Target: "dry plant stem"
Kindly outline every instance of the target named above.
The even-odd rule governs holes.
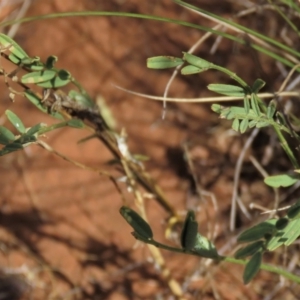
[[[247,37],[254,41],[259,45],[260,45],[273,52],[274,53],[280,54],[281,56],[286,58],[297,65],[300,62],[296,58],[289,54],[284,51],[279,50],[273,46],[264,41],[257,37],[252,35],[252,34],[247,33]],[[186,9],[191,11],[203,17],[216,23],[224,26],[224,27],[240,34],[246,34],[242,30],[221,20],[219,20],[215,18],[214,17],[193,9],[185,6],[179,3],[178,4],[182,6]],[[253,12],[247,10],[248,14]],[[242,12],[241,11],[241,16],[243,16]],[[237,17],[239,16],[238,14]]]
[[[234,175],[234,179],[233,192],[231,203],[231,204],[230,225],[230,227],[229,225],[231,231],[235,230],[236,210],[236,202],[238,194],[238,190],[239,180],[241,170],[243,162],[246,152],[251,145],[255,138],[259,132],[259,128],[255,128],[251,133],[251,134],[248,138],[239,156],[238,161],[237,161]]]
[[[174,98],[155,96],[152,95],[135,92],[125,88],[116,85],[112,85],[115,87],[130,94],[157,101],[177,102],[190,103],[211,103],[222,102],[237,101],[241,101],[244,99],[244,95],[243,97],[235,96],[237,97],[229,96],[219,96],[213,97],[191,98]],[[300,92],[296,91],[282,91],[284,92],[276,93],[258,93],[257,96],[262,99],[267,99],[277,97],[298,97],[300,96]]]
[[[172,83],[180,70],[184,64],[180,64],[182,65],[177,66],[173,72],[172,75],[166,85],[165,90],[163,96],[165,99],[167,96]],[[212,35],[212,33],[208,32],[207,32],[186,52],[192,54],[194,51]],[[164,119],[166,114],[166,107],[167,109],[166,101],[163,101],[163,108],[162,119]],[[218,29],[223,26],[219,25],[215,25],[217,26],[213,27],[214,30],[218,30]]]
[[[22,5],[22,6],[19,11],[15,19],[15,20],[19,20],[19,19],[23,18],[30,6],[32,2],[32,0],[25,0]],[[14,23],[16,24],[12,25],[7,34],[9,37],[13,38],[18,30],[20,23]]]
[[[171,272],[166,266],[165,261],[162,255],[160,250],[152,245],[147,244],[150,252],[155,262],[159,267],[162,275],[169,287],[174,296],[179,300],[187,300],[183,296],[182,288],[176,280],[172,276]],[[147,216],[145,208],[144,201],[143,197],[137,186],[133,175],[128,165],[129,160],[124,157],[121,160],[122,165],[128,180],[128,184],[133,192],[135,196],[136,205],[139,209],[141,215],[147,222]]]
[[[111,181],[119,193],[124,203],[125,202],[126,202],[124,195],[117,182],[115,178],[108,172],[101,170],[97,168],[90,167],[83,164],[74,160],[63,154],[54,149],[49,145],[43,141],[39,140],[38,139],[37,144],[46,150],[50,152],[71,163],[77,167],[99,173],[101,175],[108,177]]]

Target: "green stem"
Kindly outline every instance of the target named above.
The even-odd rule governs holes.
[[[273,126],[274,129],[279,139],[281,145],[284,150],[289,158],[295,169],[299,169],[300,167],[300,166],[294,154],[284,136],[280,130],[280,129],[275,126]]]
[[[201,257],[202,259],[202,256],[196,252],[180,248],[178,248],[166,245],[158,242],[152,239],[150,240],[145,240],[136,236],[135,237],[145,243],[153,245],[159,248],[174,252]],[[279,275],[284,277],[292,281],[300,284],[300,277],[293,274],[281,268],[267,264],[261,264],[260,267],[261,270],[265,270]],[[235,259],[235,258],[223,256],[219,256],[219,258],[214,259],[218,262],[222,262],[220,261],[226,262],[243,265],[247,264],[248,260]]]

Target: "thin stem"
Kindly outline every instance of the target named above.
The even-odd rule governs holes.
[[[150,244],[162,249],[183,254],[191,255],[203,258],[201,255],[194,251],[186,250],[187,249],[178,248],[166,245],[158,242],[152,239],[150,240],[145,240],[137,236],[134,236],[138,239],[145,243]],[[260,267],[261,270],[265,270],[269,272],[277,274],[286,278],[292,281],[300,284],[300,277],[293,274],[286,270],[267,264],[261,264]],[[235,258],[223,256],[219,256],[219,257],[215,259],[215,261],[220,262],[222,261],[236,264],[245,265],[248,263],[248,260],[235,259]]]

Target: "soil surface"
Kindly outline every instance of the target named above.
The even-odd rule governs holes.
[[[251,284],[245,286],[242,282],[243,267],[226,263],[219,263],[160,250],[171,276],[164,276],[161,266],[155,262],[147,246],[137,242],[131,234],[132,230],[119,213],[120,207],[125,204],[134,208],[134,196],[121,179],[122,175],[110,161],[114,158],[104,144],[95,138],[78,144],[81,139],[90,135],[89,131],[70,128],[65,128],[48,133],[43,140],[57,151],[71,159],[85,165],[115,174],[120,180],[118,184],[126,199],[126,203],[110,179],[88,169],[83,169],[36,145],[0,158],[1,191],[0,220],[0,266],[2,270],[0,289],[7,292],[6,299],[32,299],[252,299],[295,299],[295,287],[288,282],[280,283],[278,276],[262,271]],[[116,85],[141,93],[162,96],[172,71],[158,71],[147,69],[146,59],[153,56],[164,55],[180,56],[204,35],[202,31],[173,24],[125,17],[68,17],[34,21],[21,24],[13,38],[32,56],[39,56],[44,60],[51,55],[58,56],[57,66],[69,70],[95,100],[101,96],[117,122],[117,131],[126,130],[128,145],[131,153],[147,156],[149,160],[143,163],[145,169],[155,179],[178,214],[183,217],[188,209],[195,209],[200,232],[213,239],[223,255],[232,255],[237,248],[235,240],[238,233],[260,219],[260,211],[248,209],[250,202],[273,208],[274,193],[263,184],[261,175],[250,161],[251,155],[259,161],[266,160],[264,167],[270,174],[280,165],[283,169],[287,163],[280,149],[274,148],[270,156],[266,157],[273,136],[267,131],[261,131],[245,158],[239,185],[239,196],[248,211],[250,220],[238,209],[235,232],[229,232],[229,222],[234,172],[240,152],[249,134],[241,136],[230,129],[230,123],[219,118],[210,108],[210,104],[168,104],[165,119],[161,118],[163,110],[161,103],[133,95],[117,89]],[[25,16],[43,15],[58,12],[95,10],[140,13],[178,19],[212,27],[212,22],[169,1],[125,1],[41,0],[31,2]],[[216,36],[212,36],[195,51],[200,56],[227,67],[250,83],[260,76],[272,83],[268,88],[272,91],[282,80],[279,69],[265,56],[254,57],[250,49],[223,39],[216,44]],[[208,83],[231,82],[215,71],[193,76],[177,76],[171,86],[168,96],[191,98],[213,95],[206,89]],[[9,90],[1,80],[1,125],[9,126],[3,114],[6,109],[14,110],[28,128],[40,122],[51,124],[57,121],[39,111],[24,98],[18,96],[13,104],[9,98]],[[155,239],[173,246],[178,245],[179,237],[176,229],[166,238],[166,231],[170,214],[144,190],[140,189],[144,196],[148,219],[155,234]],[[199,6],[225,16],[233,15],[244,8],[233,1],[193,1]],[[266,33],[271,26],[270,34],[276,35],[280,24],[272,24],[269,12],[258,22],[246,17],[240,22]],[[16,4],[3,6],[1,13],[2,20],[15,14],[23,3],[15,0]],[[177,282],[183,293],[181,298],[176,296],[170,287],[171,279]],[[280,258],[271,255],[264,260],[269,263],[282,264]],[[197,187],[202,189],[202,198],[197,193]],[[213,45],[217,47],[214,53],[209,53]]]

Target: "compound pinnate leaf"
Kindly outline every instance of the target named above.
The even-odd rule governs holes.
[[[288,209],[287,214],[288,218],[292,219],[300,217],[300,201],[298,201]]]
[[[190,210],[187,214],[185,220],[182,230],[181,235],[181,246],[185,249],[189,250],[193,249],[196,241],[196,237],[198,232],[198,224],[195,219],[195,215],[194,211]]]
[[[5,113],[8,119],[17,130],[21,133],[25,133],[26,129],[24,125],[17,115],[12,112],[13,111],[7,110],[6,109]]]
[[[210,84],[206,87],[210,90],[220,94],[229,96],[238,97],[243,97],[245,94],[244,88],[243,88],[239,86],[224,84]]]
[[[255,277],[259,270],[261,265],[262,259],[262,251],[258,251],[260,252],[256,252],[247,263],[243,274],[243,278],[244,284],[246,284],[248,283]]]
[[[262,238],[267,234],[273,234],[277,231],[275,225],[277,221],[276,219],[271,219],[266,221],[265,221],[256,225],[249,229],[245,231],[238,237],[237,241],[242,243],[246,242],[250,242],[258,240]]]
[[[256,94],[257,93],[258,93],[261,88],[265,86],[266,82],[261,79],[256,79],[252,87],[252,92]]]
[[[128,207],[124,206],[123,205],[120,209],[120,213],[124,218],[132,227],[134,229],[134,233],[137,238],[140,238],[144,240],[148,240],[153,238],[153,233],[151,228],[147,222],[138,214],[133,210]]]
[[[22,75],[21,81],[22,83],[27,84],[35,84],[49,81],[55,77],[56,76],[56,72],[52,70],[45,70],[41,71],[38,71],[29,73],[23,76]]]
[[[151,69],[160,69],[173,68],[178,66],[184,63],[184,61],[180,58],[169,56],[159,56],[155,57],[152,57],[147,59],[147,67]]]
[[[203,71],[204,70],[200,68],[192,65],[188,65],[188,66],[183,67],[181,71],[181,74],[184,75],[190,75],[199,73]]]
[[[194,251],[201,256],[206,258],[210,258],[215,259],[219,257],[219,256],[215,247],[214,244],[205,237],[197,233],[195,245],[193,251]]]
[[[288,187],[296,183],[299,179],[299,175],[293,175],[283,174],[281,175],[269,176],[264,179],[265,184],[266,184],[272,187],[278,188],[282,186],[283,187]]]
[[[251,256],[257,252],[257,251],[262,250],[264,245],[264,241],[257,241],[255,242],[250,244],[245,247],[238,250],[235,254],[235,258],[240,259],[247,258],[245,257]]]
[[[197,67],[201,69],[208,70],[208,69],[213,67],[214,65],[210,62],[208,61],[191,54],[186,52],[184,52],[184,56],[183,59],[190,64]]]

